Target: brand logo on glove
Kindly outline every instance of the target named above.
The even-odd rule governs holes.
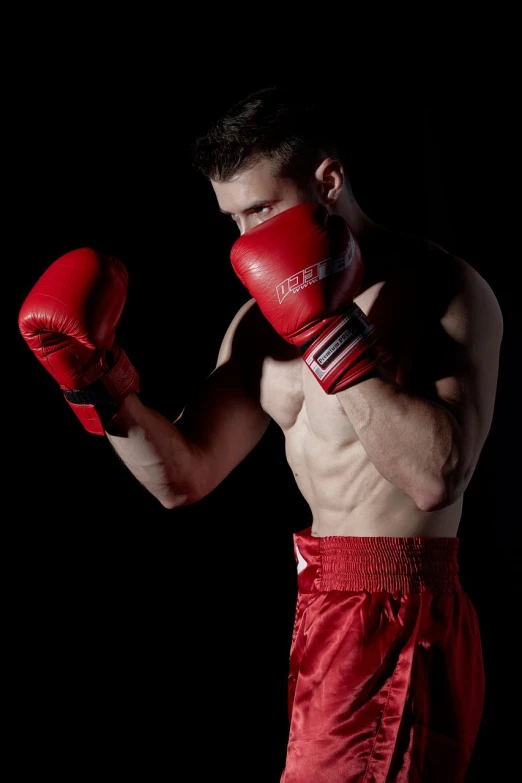
[[[338,353],[345,345],[348,342],[352,343],[355,338],[363,334],[365,330],[363,324],[355,320],[332,338],[331,342],[326,349],[319,354],[315,355],[315,360],[321,367],[325,367],[335,358]]]
[[[337,257],[333,258],[328,258],[324,260],[298,272],[276,286],[276,290],[280,305],[289,293],[295,294],[300,290],[329,276],[342,271],[348,267],[352,261],[354,253],[354,242],[353,237],[350,237],[350,243],[346,251]]]

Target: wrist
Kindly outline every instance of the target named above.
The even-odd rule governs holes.
[[[81,390],[64,390],[64,396],[69,405],[89,433],[103,436],[119,414],[124,400],[133,392],[139,392],[139,376],[124,351],[118,348],[105,357],[108,363],[106,372],[95,381]]]
[[[378,353],[374,347],[378,338],[376,328],[357,304],[351,302],[338,313],[325,319],[318,330],[317,324],[304,335],[300,335],[299,353],[326,393],[332,394],[361,378],[375,367],[379,360]],[[314,335],[303,341],[303,337],[309,336],[311,330]]]

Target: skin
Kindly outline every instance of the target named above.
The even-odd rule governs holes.
[[[492,421],[503,327],[499,304],[489,285],[469,264],[428,241],[389,230],[371,220],[356,203],[339,161],[325,157],[305,185],[279,174],[270,160],[260,160],[224,182],[211,182],[219,209],[236,222],[240,234],[298,203],[317,200],[325,205],[330,213],[343,216],[360,245],[364,263],[364,280],[355,301],[376,325],[391,358],[368,377],[336,395],[326,395],[295,349],[274,331],[252,298],[240,308],[223,338],[215,370],[174,424],[141,403],[135,394],[125,400],[118,422],[106,436],[132,473],[168,509],[196,502],[213,490],[256,445],[273,419],[284,432],[287,459],[299,488],[311,510],[313,535],[398,536],[456,536],[459,527],[465,490],[473,474]]]

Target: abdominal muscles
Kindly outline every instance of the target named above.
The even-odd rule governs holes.
[[[261,385],[261,401],[264,408],[281,428],[285,436],[286,456],[298,487],[312,512],[312,533],[317,536],[342,535],[365,536],[456,536],[460,519],[462,502],[441,510],[430,512],[420,511],[412,498],[382,476],[367,456],[363,446],[336,396],[326,395],[300,357],[279,361],[271,357],[265,360]],[[303,527],[310,523],[304,519]]]

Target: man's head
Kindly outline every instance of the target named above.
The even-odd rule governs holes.
[[[334,124],[331,120],[332,106],[327,110],[324,100],[313,92],[282,86],[263,88],[249,95],[216,120],[208,130],[196,140],[193,150],[193,161],[196,168],[209,179],[215,192],[220,209],[235,220],[242,234],[258,223],[294,205],[307,201],[317,201],[324,204],[332,211],[336,211],[337,202],[350,198],[350,188],[346,177]]]

